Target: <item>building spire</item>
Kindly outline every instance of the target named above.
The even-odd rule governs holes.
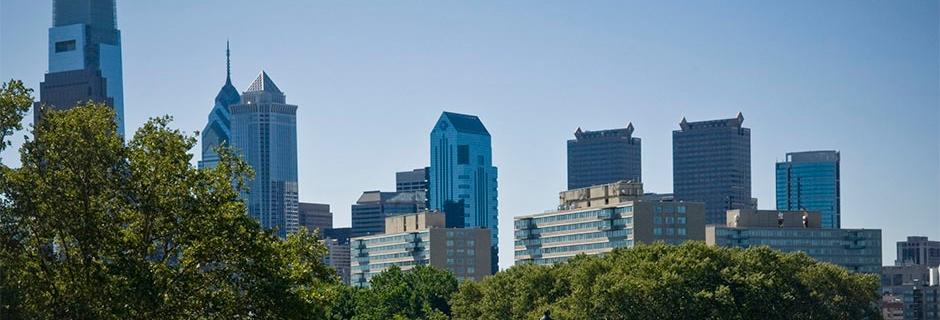
[[[227,83],[231,83],[230,74],[231,74],[230,57],[230,50],[229,41],[227,38],[226,45],[226,55],[227,73],[227,77],[226,81]]]

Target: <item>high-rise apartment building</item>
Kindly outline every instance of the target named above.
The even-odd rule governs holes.
[[[901,241],[897,242],[897,258],[894,263],[898,266],[911,264],[918,265],[926,265],[932,267],[936,267],[940,266],[940,241],[930,241],[926,236],[909,236],[906,241]]]
[[[806,210],[820,212],[822,221],[822,228],[841,228],[840,185],[840,155],[838,151],[809,151],[807,152],[786,153],[786,161],[776,163],[776,202],[777,210],[792,211]]]
[[[311,203],[299,202],[299,212],[298,216],[299,226],[306,227],[309,231],[318,230],[322,233],[327,229],[331,229],[333,226],[333,214],[330,210],[330,204]]]
[[[215,166],[219,160],[216,148],[224,145],[230,147],[231,133],[231,123],[229,106],[239,103],[241,98],[237,90],[233,85],[231,81],[231,73],[230,52],[228,43],[226,43],[226,79],[224,84],[216,96],[214,101],[214,105],[208,117],[208,122],[201,134],[201,159],[198,163],[199,168],[210,168]]]
[[[243,196],[246,200],[249,215],[258,220],[264,228],[277,228],[280,237],[297,230],[299,221],[298,212],[298,194],[296,112],[297,106],[286,103],[286,97],[263,70],[242,95],[240,103],[229,106],[231,125],[231,135],[232,145],[243,159],[253,168],[255,176],[248,184],[249,190]]]
[[[426,203],[425,192],[418,191],[408,192],[394,192],[366,191],[360,197],[355,204],[351,205],[351,211],[352,227],[351,236],[356,237],[380,233],[385,230],[385,217],[401,214],[420,212],[427,210]]]
[[[91,101],[105,103],[114,109],[118,134],[124,135],[124,120],[121,39],[117,25],[115,0],[53,0],[53,27],[49,29],[48,73],[40,84],[40,98],[34,107],[34,123],[38,122],[44,109],[63,110],[69,109],[81,102]]]
[[[680,130],[673,131],[673,185],[674,199],[682,201],[696,201],[705,202],[707,224],[725,224],[726,210],[752,208],[751,182],[750,130],[742,126],[744,117],[740,112],[736,118],[696,122],[688,122],[684,117],[680,123]]]
[[[491,273],[498,271],[498,235],[497,168],[492,165],[491,135],[477,116],[445,112],[440,117],[430,134],[431,155],[430,178],[430,209],[453,212],[452,205],[462,203],[464,226],[487,228],[491,234]]]
[[[719,246],[747,248],[753,246],[767,246],[783,252],[803,252],[817,260],[842,266],[850,271],[875,274],[881,274],[881,229],[821,229],[819,213],[803,211],[793,212],[770,210],[736,209],[727,211],[727,223],[723,225],[708,225],[705,229],[706,244]]]
[[[579,127],[575,133],[575,139],[567,141],[567,163],[568,189],[574,189],[610,183],[624,180],[641,181],[641,139],[633,136],[634,126],[630,122],[626,128],[595,131],[583,131]]]
[[[688,240],[704,240],[704,204],[696,202],[666,201],[644,201],[641,183],[624,181],[615,183],[560,192],[559,210],[524,216],[514,217],[515,236],[514,253],[516,264],[531,263],[548,265],[568,260],[579,254],[595,255],[607,253],[617,248],[631,247],[639,243],[651,243],[659,241],[671,244],[679,244]]]
[[[481,280],[485,276],[491,274],[490,247],[490,233],[487,229],[477,228],[446,228],[444,214],[439,212],[426,212],[413,214],[390,216],[385,223],[386,228],[383,233],[361,237],[351,238],[351,285],[362,287],[368,286],[372,277],[393,266],[397,266],[403,270],[409,270],[419,265],[431,265],[451,272],[458,280],[468,279]]]

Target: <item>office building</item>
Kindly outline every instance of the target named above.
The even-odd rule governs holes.
[[[740,112],[736,118],[696,122],[688,122],[684,117],[680,123],[680,130],[673,131],[673,192],[676,200],[705,202],[706,210],[706,223],[711,224],[724,224],[726,210],[752,208],[751,182],[750,130],[742,126],[743,116]]]
[[[832,263],[844,267],[850,271],[877,274],[881,274],[881,229],[821,229],[821,219],[818,212],[794,212],[769,210],[736,209],[727,211],[727,223],[723,225],[708,225],[705,229],[706,244],[719,246],[747,248],[753,246],[767,246],[783,252],[803,252],[819,261]]]
[[[53,5],[53,26],[48,31],[48,71],[40,85],[40,99],[34,106],[34,123],[38,123],[44,110],[67,110],[81,102],[92,101],[107,104],[114,109],[118,134],[124,135],[123,83],[122,72],[121,35],[117,28],[116,7],[115,0],[54,0]]]
[[[823,228],[833,228],[837,229],[841,227],[840,184],[840,155],[838,151],[809,151],[807,152],[786,153],[786,161],[776,163],[776,202],[777,210],[790,211],[798,211],[803,210],[819,212],[821,216]]]
[[[350,257],[351,252],[348,237],[345,242],[340,239],[326,238],[321,241],[328,250],[323,262],[327,265],[334,269],[344,284],[350,284],[350,269],[351,264]]]
[[[431,155],[429,199],[430,209],[448,212],[449,208],[462,203],[463,211],[463,225],[467,227],[477,227],[489,229],[491,236],[491,273],[498,271],[498,209],[497,168],[492,165],[491,135],[477,116],[443,112],[430,134],[430,147]]]
[[[231,75],[230,51],[227,41],[226,46],[226,79],[224,84],[216,96],[214,101],[214,105],[209,115],[207,124],[201,134],[201,159],[198,163],[198,168],[209,168],[213,167],[218,163],[219,159],[216,149],[220,146],[226,146],[230,147],[231,133],[231,121],[230,117],[229,106],[239,103],[241,98],[237,90],[232,83]]]
[[[633,136],[634,126],[630,122],[626,128],[595,131],[584,131],[580,128],[574,133],[575,139],[567,140],[567,167],[568,189],[574,189],[610,183],[623,180],[641,182],[641,139]]]
[[[940,241],[929,241],[928,237],[920,236],[909,236],[906,241],[901,241],[897,242],[897,258],[895,262],[896,265],[916,264],[917,265],[926,265],[934,267],[940,266]]]
[[[641,185],[638,191],[634,182],[610,184],[560,192],[559,210],[530,215],[514,217],[515,232],[514,253],[516,264],[532,263],[548,265],[565,261],[579,254],[595,255],[609,252],[616,248],[631,247],[638,243],[664,242],[677,245],[688,240],[704,240],[704,204],[695,202],[669,201],[650,201],[642,200],[643,193]]]
[[[299,222],[298,193],[296,115],[297,105],[286,104],[286,97],[263,70],[242,95],[240,103],[229,106],[231,123],[231,133],[232,145],[245,162],[253,168],[255,176],[248,184],[249,190],[243,196],[246,201],[249,215],[258,220],[264,228],[276,228],[279,236],[284,237],[289,233],[297,230]]]
[[[430,265],[452,272],[457,279],[469,279],[480,280],[491,273],[490,249],[490,233],[487,229],[477,228],[446,228],[444,214],[438,211],[387,217],[385,233],[361,237],[351,238],[351,286],[367,287],[372,277],[393,266],[397,266],[403,270],[409,270],[419,265]]]
[[[396,192],[409,192],[418,191],[427,192],[429,188],[429,180],[430,180],[428,167],[421,168],[410,171],[396,172]]]
[[[897,319],[923,319],[940,320],[940,266],[931,267],[924,265],[906,265],[902,266],[887,266],[882,269],[882,284],[881,291],[883,299],[881,306],[883,313],[889,312],[903,315]],[[900,311],[887,309],[898,309],[897,301],[901,302]],[[884,303],[887,299],[892,303]]]
[[[325,229],[330,229],[334,226],[332,221],[333,217],[329,204],[311,203],[299,202],[298,213],[298,225],[302,227],[306,227],[308,231],[318,230],[322,233]]]
[[[351,205],[351,213],[352,225],[351,236],[354,237],[383,233],[385,229],[385,218],[389,216],[408,213],[422,212],[426,210],[426,193],[418,191],[408,192],[395,192],[365,191],[360,197],[355,204]]]

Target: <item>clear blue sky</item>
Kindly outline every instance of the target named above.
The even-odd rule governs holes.
[[[429,133],[442,109],[479,115],[493,136],[494,164],[499,167],[501,267],[512,264],[512,217],[552,209],[566,183],[565,142],[579,126],[588,130],[621,127],[632,121],[643,142],[643,175],[647,192],[671,192],[671,134],[683,116],[691,121],[731,117],[741,110],[752,133],[753,193],[763,208],[774,208],[774,163],[788,152],[821,149],[842,151],[843,228],[883,228],[884,265],[894,263],[895,242],[911,234],[940,239],[940,88],[937,1],[699,1],[695,2],[435,1],[314,2],[310,1],[118,1],[118,24],[122,32],[126,123],[129,134],[149,117],[171,114],[176,126],[189,131],[201,130],[225,75],[224,40],[232,40],[233,82],[242,91],[263,68],[298,108],[300,200],[332,204],[337,226],[349,225],[350,206],[364,190],[394,190],[394,172],[428,165]],[[20,78],[36,89],[47,67],[47,29],[51,24],[51,1],[1,0],[0,15],[0,79]],[[7,152],[4,161],[16,162],[16,153]]]

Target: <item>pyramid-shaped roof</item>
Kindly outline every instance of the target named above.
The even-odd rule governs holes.
[[[283,94],[266,73],[265,71],[261,71],[257,78],[251,83],[246,92],[268,92],[280,94]]]
[[[443,112],[442,118],[447,118],[457,131],[467,133],[476,134],[489,135],[488,131],[477,116],[448,112]]]

